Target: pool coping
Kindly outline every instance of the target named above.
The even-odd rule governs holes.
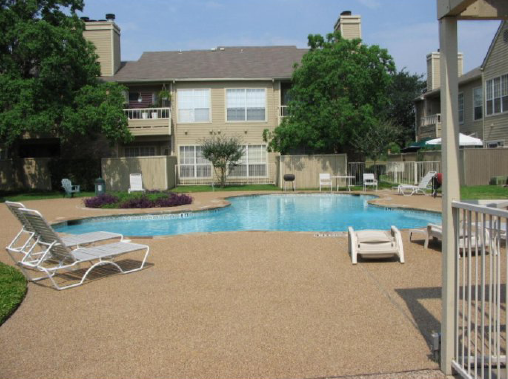
[[[135,217],[179,214],[208,212],[225,208],[232,205],[227,199],[238,197],[256,196],[277,195],[283,196],[288,194],[295,195],[329,194],[321,191],[302,191],[284,192],[260,191],[253,193],[241,193],[224,196],[220,196],[211,201],[222,201],[222,204],[206,205],[197,209],[185,209],[171,210],[171,209],[155,211],[151,212],[157,208],[140,208],[138,212],[130,213],[96,215],[84,217],[62,220],[50,224],[54,227],[65,226],[75,224],[79,224],[84,220],[105,218]],[[370,205],[388,210],[397,209],[401,209],[410,211],[427,212],[438,214],[442,214],[442,211],[414,207],[401,204],[393,204],[389,205],[376,203],[382,200],[392,200],[390,194],[371,192],[347,191],[331,192],[330,194],[335,195],[368,196],[373,196],[376,198],[366,201]],[[268,233],[273,232],[301,233],[320,234],[336,234],[343,233],[347,236],[347,231],[338,231],[334,232],[320,231],[289,231],[267,230],[246,230],[240,232],[264,232]],[[144,239],[165,238],[179,236],[179,235],[172,235],[140,236],[132,235],[124,236],[129,238]],[[234,233],[239,231],[219,231],[215,232],[205,232],[187,233],[181,235],[197,235],[221,233]],[[84,210],[97,210],[106,211],[106,209],[100,209],[81,207]],[[107,211],[125,211],[125,209],[107,209]],[[403,230],[410,230],[415,228],[404,228]]]

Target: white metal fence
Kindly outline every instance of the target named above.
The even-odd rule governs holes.
[[[508,211],[501,209],[458,202],[453,202],[452,206],[456,232],[454,236],[457,246],[454,258],[455,264],[454,270],[455,274],[454,303],[455,331],[444,331],[450,334],[445,337],[454,339],[454,350],[452,366],[463,378],[508,378],[506,367],[506,353],[508,346],[506,331],[507,322],[506,307],[508,300],[506,288],[506,280],[508,273],[506,246]]]
[[[354,183],[357,184],[363,183],[363,173],[374,173],[376,178],[381,181],[400,184],[418,184],[428,171],[432,171],[441,172],[441,162],[437,161],[412,161],[410,162],[377,162],[375,165],[374,162],[350,162],[348,165],[348,175],[354,176]]]
[[[129,120],[140,119],[167,119],[171,118],[171,112],[170,108],[137,108],[133,109],[124,109],[124,113],[125,113]]]
[[[267,163],[260,165],[242,165],[234,167],[229,174],[225,184],[275,184],[275,178],[277,170],[277,167],[275,163]],[[208,165],[208,171],[204,172],[201,172],[202,177],[197,176],[190,176],[188,171],[182,171],[182,165],[178,165],[175,173],[177,185],[218,185],[220,180],[212,166]]]

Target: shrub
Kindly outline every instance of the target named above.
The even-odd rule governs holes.
[[[144,195],[143,196],[137,197],[132,198],[120,203],[119,208],[152,208],[153,206],[153,202]]]
[[[188,195],[184,194],[179,194],[171,193],[166,197],[162,197],[158,198],[155,202],[156,203],[156,207],[170,207],[182,205],[191,204],[192,202],[192,197]]]
[[[171,207],[188,204],[191,204],[193,200],[191,196],[184,194],[179,194],[166,191],[147,191],[147,193],[135,193],[131,194],[125,193],[118,193],[115,195],[105,194],[90,198],[84,201],[86,207],[93,208],[121,208],[125,209],[134,208],[150,208]]]
[[[109,205],[117,203],[119,200],[117,197],[109,194],[102,194],[100,195],[95,197],[89,198],[84,200],[85,206],[89,208],[100,208],[106,206],[104,205]]]

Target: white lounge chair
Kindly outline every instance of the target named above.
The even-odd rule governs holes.
[[[112,265],[118,269],[123,274],[134,272],[140,270],[144,267],[149,251],[149,246],[124,241],[88,247],[82,247],[72,250],[67,246],[46,221],[38,211],[21,208],[19,210],[34,230],[37,237],[28,254],[32,258],[29,260],[24,260],[20,261],[20,266],[25,269],[30,269],[42,272],[44,276],[33,280],[39,280],[45,278],[49,278],[56,289],[61,290],[81,285],[85,280],[89,273],[96,267],[104,265]],[[123,254],[146,250],[140,266],[129,270],[125,270],[113,260],[118,256]],[[81,276],[77,283],[61,286],[55,281],[54,277],[59,271],[64,271],[67,275],[71,272]],[[86,270],[80,268],[80,264],[85,262],[90,263],[90,267]]]
[[[5,204],[14,216],[19,221],[22,226],[22,228],[7,247],[8,251],[24,253],[34,240],[35,232],[30,223],[26,219],[20,209],[25,208],[24,204],[17,202],[5,201]],[[109,232],[100,231],[74,235],[67,235],[60,237],[67,247],[79,247],[90,244],[118,238],[122,241],[124,239],[122,234]]]
[[[478,236],[476,236],[474,223],[471,228],[471,235],[469,238],[467,230],[465,234],[461,223],[459,234],[459,248],[461,250],[470,248],[473,250],[477,249],[482,249],[484,245],[483,240],[483,233],[478,233]],[[427,226],[426,234],[426,238],[424,244],[424,248],[427,249],[431,239],[437,239],[442,240],[443,233],[441,225],[429,223]],[[489,231],[485,229],[485,248],[489,248],[490,235]]]
[[[321,192],[322,187],[326,187],[329,186],[330,188],[330,193],[332,190],[332,182],[331,175],[328,173],[320,173],[319,176],[319,189]]]
[[[145,192],[145,190],[143,187],[142,178],[142,174],[140,173],[133,173],[135,174],[130,174],[130,188],[128,189],[128,193],[135,192]]]
[[[378,186],[378,182],[375,178],[374,174],[372,173],[364,173],[363,176],[363,191],[366,191],[367,187],[370,186],[375,187],[375,190],[377,190]]]
[[[430,171],[422,178],[417,186],[413,185],[403,184],[399,185],[397,188],[398,193],[405,196],[411,196],[414,194],[426,194],[426,190],[428,189],[431,184],[432,178],[438,173],[435,171]]]
[[[70,195],[72,198],[74,194],[75,193],[80,193],[80,185],[72,185],[71,181],[69,179],[65,178],[61,181],[63,187],[65,191],[65,195]]]
[[[355,232],[352,227],[348,227],[348,234],[349,252],[351,255],[352,263],[357,264],[358,255],[360,255],[364,258],[386,258],[394,256],[399,256],[400,263],[404,263],[404,252],[401,234],[399,230],[394,226],[392,226],[390,231],[372,230],[363,230]]]

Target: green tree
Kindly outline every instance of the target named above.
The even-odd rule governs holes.
[[[414,99],[420,95],[426,86],[426,82],[422,79],[422,75],[410,74],[404,69],[400,71],[397,71],[392,77],[392,82],[389,88],[389,103],[384,116],[386,119],[390,119],[400,132],[396,142],[400,146],[405,146],[409,143],[415,140],[415,133],[416,129],[415,120]]]
[[[47,133],[59,136],[63,141],[75,135],[90,137],[102,134],[111,141],[129,141],[132,137],[127,127],[127,120],[122,110],[124,99],[122,93],[123,87],[117,84],[103,82],[99,80],[100,70],[93,44],[86,41],[83,36],[84,25],[75,12],[83,9],[83,0],[0,0],[0,140],[10,144],[27,132],[32,134]]]
[[[392,143],[398,138],[401,130],[389,120],[381,120],[376,124],[371,125],[366,129],[362,130],[361,132],[355,131],[353,133],[353,137],[351,141],[356,150],[362,153],[367,157],[371,159],[375,162],[379,160],[382,156],[386,154]]]
[[[234,136],[218,135],[213,135],[200,141],[201,145],[202,156],[211,162],[214,168],[216,174],[220,179],[220,187],[224,188],[229,170],[236,166],[238,162],[242,157],[244,150],[240,138]]]
[[[378,118],[389,103],[387,93],[395,68],[394,62],[385,49],[375,46],[367,46],[358,39],[351,40],[343,39],[339,33],[328,34],[326,39],[319,35],[310,35],[308,41],[310,49],[303,57],[300,65],[296,65],[292,77],[291,100],[288,105],[290,114],[272,133],[265,131],[264,136],[269,143],[270,149],[286,153],[292,149],[305,149],[309,152],[320,153],[338,153],[349,149],[353,132],[362,133],[378,123]]]

